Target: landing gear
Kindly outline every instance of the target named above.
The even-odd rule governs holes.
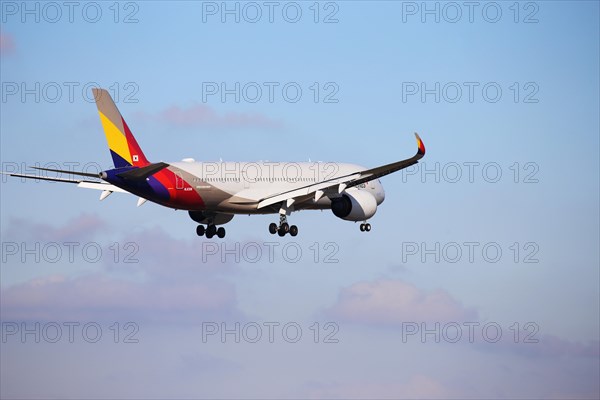
[[[287,222],[287,218],[285,214],[280,214],[280,223],[278,227],[274,222],[269,225],[269,232],[272,234],[277,234],[281,237],[285,236],[288,232],[292,236],[296,236],[298,233],[298,228],[295,224],[290,226]]]
[[[277,233],[278,228],[277,224],[273,223],[272,222],[269,226],[269,231],[272,235],[273,234]]]
[[[206,230],[206,237],[210,239],[211,238],[216,234],[217,229],[215,225],[209,224]]]
[[[360,230],[363,232],[369,232],[371,229],[371,225],[368,223],[362,223],[360,226]]]
[[[206,229],[204,225],[198,225],[196,229],[197,236],[201,236],[206,235],[207,238],[210,239],[216,235],[220,238],[224,238],[226,233],[225,229],[222,227],[217,228],[214,224],[210,224],[206,227]]]
[[[286,222],[282,222],[284,223],[281,223],[278,229],[278,234],[281,238],[282,237],[290,231],[290,227],[288,223]]]

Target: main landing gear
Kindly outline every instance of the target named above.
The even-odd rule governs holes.
[[[279,226],[275,223],[271,223],[269,226],[269,233],[273,234],[277,233],[281,237],[288,233],[292,236],[296,236],[298,233],[298,228],[295,224],[290,226],[287,222],[286,214],[280,214],[280,222]]]
[[[220,238],[224,238],[226,233],[224,228],[222,227],[217,228],[214,224],[210,224],[206,226],[206,229],[204,225],[198,225],[196,229],[197,236],[201,236],[205,235],[209,239],[216,235]]]
[[[360,231],[365,232],[365,231],[368,232],[371,230],[371,226],[370,224],[365,222],[366,223],[361,223],[360,227]]]

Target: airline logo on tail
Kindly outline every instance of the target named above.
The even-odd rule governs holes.
[[[132,134],[128,126],[117,108],[108,92],[103,89],[92,89],[97,106],[100,118],[114,164],[115,168],[134,167],[146,167],[149,163],[141,149]]]

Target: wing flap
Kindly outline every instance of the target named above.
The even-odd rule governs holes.
[[[261,200],[258,205],[258,209],[264,207],[292,198],[306,196],[312,196],[314,192],[321,191],[326,192],[333,188],[337,191],[340,185],[350,180],[360,178],[360,173],[354,173],[346,176],[338,177],[325,181],[320,182],[304,187],[281,193]]]

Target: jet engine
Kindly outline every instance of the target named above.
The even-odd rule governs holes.
[[[377,202],[374,196],[368,192],[363,190],[354,190],[350,191],[346,191],[341,197],[331,199],[331,209],[335,216],[342,219],[350,221],[364,221],[372,217],[376,213],[377,207]]]

